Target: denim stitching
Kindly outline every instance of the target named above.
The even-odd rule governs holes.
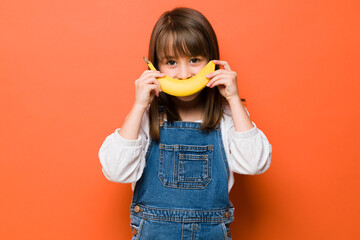
[[[227,230],[225,225],[226,224],[222,222],[221,225],[222,230],[223,234],[224,240],[227,240]]]
[[[183,240],[183,233],[184,223],[182,223],[182,227],[181,236],[181,240]]]
[[[140,239],[143,228],[143,226],[145,219],[143,219],[145,218],[141,219],[138,232],[138,238],[136,239]]]
[[[143,223],[144,225],[145,218],[141,218],[141,219],[138,225],[132,223],[134,222],[131,221],[130,227],[135,229],[137,230],[137,234],[133,236],[132,240],[133,239],[136,240],[140,239],[141,234],[143,227]]]
[[[172,145],[160,144],[159,146],[160,154],[159,165],[159,169],[158,176],[164,187],[187,189],[204,189],[211,182],[212,178],[212,169],[213,145],[207,145],[203,146],[195,145],[180,145],[176,144]],[[195,158],[202,159],[208,159],[201,162],[195,162],[202,167],[204,173],[200,174],[203,176],[193,178],[187,177],[183,174],[184,162],[185,156],[189,156]],[[165,152],[173,152],[173,167],[172,165],[173,172],[168,172],[164,169],[165,159]],[[194,154],[178,153],[179,151],[183,152],[208,153],[202,155],[198,154]],[[168,182],[170,176],[173,182]]]
[[[172,151],[186,151],[201,152],[212,151],[213,149],[213,145],[190,145],[180,144],[182,145],[176,144],[171,145],[163,144],[162,143],[158,145],[161,150]]]
[[[174,155],[173,157],[174,161],[173,165],[174,163],[173,174],[173,183],[177,182],[176,181],[176,174],[174,173],[178,172],[175,170],[177,170],[177,166],[176,166],[177,164],[176,163],[178,162],[176,158],[177,158],[177,154],[175,153],[178,151],[174,151]],[[176,144],[175,146],[177,146]]]
[[[161,208],[149,206],[145,206],[141,204],[131,203],[132,207],[138,205],[140,208],[147,209],[155,211],[163,211],[180,212],[184,212],[197,213],[201,213],[205,212],[210,213],[214,213],[225,212],[229,210],[234,210],[234,209],[231,204],[229,207],[226,207],[221,209],[203,210],[189,210],[171,209]]]
[[[180,164],[179,173],[179,182],[195,182],[200,183],[204,181],[205,180],[203,179],[208,177],[208,171],[207,169],[209,158],[207,154],[205,155],[182,154],[181,154],[179,154],[179,166]],[[202,169],[203,169],[202,173],[200,177],[185,177],[182,170],[184,169],[184,161],[187,161],[185,160],[190,161],[194,160],[195,163],[195,160],[198,164],[200,160],[201,161]]]
[[[202,124],[198,122],[184,121],[174,121],[172,122],[164,121],[164,125],[163,123],[162,127],[168,129],[177,128],[182,127],[180,128],[187,129],[200,130]],[[213,129],[214,131],[218,131],[220,128],[220,126],[218,126]]]
[[[193,224],[192,231],[192,240],[195,240],[196,236],[197,226],[197,224]]]
[[[232,222],[234,218],[234,208],[230,207],[224,209],[216,210],[203,210],[205,211],[197,210],[181,210],[163,209],[155,208],[147,206],[146,207],[140,204],[132,203],[131,214],[133,215],[142,218],[157,220],[162,221],[185,222],[208,222],[219,223],[223,222],[228,223]],[[139,206],[141,210],[140,212],[134,212],[133,208],[135,205]],[[227,211],[231,211],[231,216],[227,218],[222,215]]]
[[[224,217],[214,218],[208,219],[210,218],[193,218],[175,217],[164,217],[154,216],[142,213],[140,214],[133,214],[136,216],[141,217],[145,217],[146,219],[153,220],[164,221],[171,222],[186,223],[199,222],[218,223],[224,221]],[[226,220],[233,220],[233,218],[229,218]]]

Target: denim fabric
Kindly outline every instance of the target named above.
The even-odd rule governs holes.
[[[226,157],[223,146],[220,127],[208,132],[200,130],[201,124],[196,122],[177,122],[169,123],[165,121],[160,130],[160,143],[152,141],[146,154],[146,166],[141,178],[135,186],[131,208],[131,225],[134,235],[133,239],[154,239],[158,240],[165,239],[192,239],[205,240],[232,239],[228,235],[228,226],[233,221],[234,210],[228,196],[228,183],[229,171]]]

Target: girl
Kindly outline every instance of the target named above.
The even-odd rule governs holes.
[[[159,71],[146,70],[135,82],[136,94],[135,102],[122,127],[107,137],[100,149],[99,156],[105,177],[113,182],[133,183],[133,199],[131,205],[131,226],[134,239],[204,239],[208,240],[231,239],[229,225],[234,219],[234,209],[227,195],[234,183],[233,172],[244,174],[261,174],[269,168],[271,156],[271,146],[265,136],[250,119],[239,97],[237,86],[237,77],[226,61],[214,60],[219,58],[219,53],[217,39],[213,29],[205,17],[196,10],[185,8],[177,8],[163,14],[156,24],[151,35],[148,58]],[[210,60],[222,67],[206,76],[211,80],[202,91],[186,97],[173,97],[162,92],[157,78],[167,75],[176,79],[187,79],[197,74]]]

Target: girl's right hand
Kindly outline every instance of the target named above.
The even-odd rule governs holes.
[[[158,97],[161,90],[160,85],[156,78],[163,77],[165,76],[165,74],[158,71],[148,70],[147,70],[143,72],[143,73],[140,77],[140,78],[135,81],[135,89],[136,93],[135,100],[135,105],[141,108],[146,109],[150,103],[153,99],[155,95]]]

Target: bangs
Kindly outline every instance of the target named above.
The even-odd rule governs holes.
[[[163,29],[159,35],[157,39],[156,46],[156,50],[157,59],[162,58],[169,59],[173,57],[184,57],[201,56],[209,58],[209,47],[206,39],[201,32],[197,32],[193,30],[182,28],[174,29]]]

